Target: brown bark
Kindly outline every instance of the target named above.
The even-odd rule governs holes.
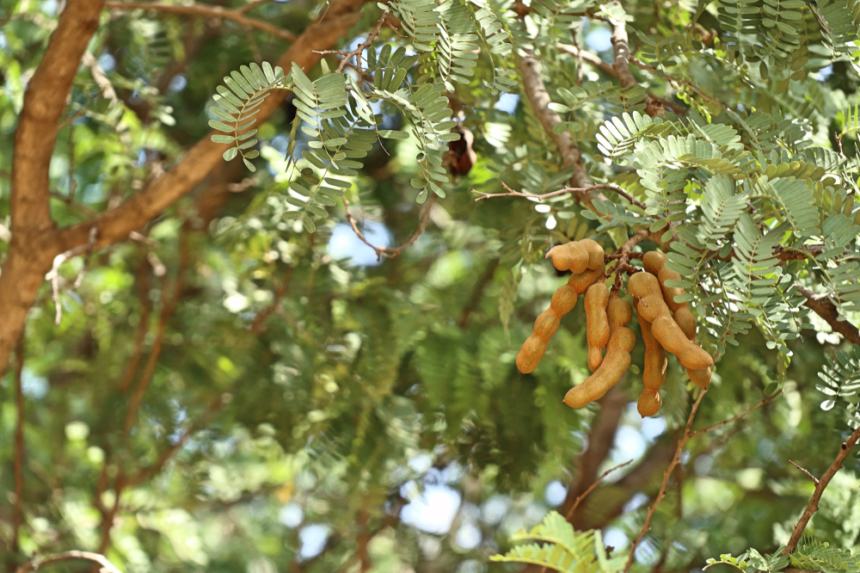
[[[128,238],[129,233],[139,228],[192,190],[218,165],[223,161],[222,154],[231,145],[214,143],[208,135],[189,150],[188,154],[174,167],[147,187],[118,206],[98,216],[94,220],[59,230],[60,243],[65,251],[86,242],[89,229],[95,225],[98,230],[97,249]],[[332,3],[319,19],[309,26],[277,62],[287,73],[294,63],[308,72],[319,60],[322,55],[314,53],[331,47],[359,19],[361,6],[369,0],[340,0]],[[258,109],[256,126],[260,124],[275,110],[286,95],[284,91],[272,93]]]
[[[811,309],[828,323],[834,331],[845,337],[845,339],[854,344],[860,344],[860,330],[855,326],[846,320],[839,320],[839,313],[837,308],[830,298],[825,294],[818,294],[807,288],[796,283],[798,288],[798,292],[808,299],[805,306]]]
[[[92,0],[69,0],[40,64],[28,86],[16,134],[12,174],[11,214],[12,218],[12,241],[0,277],[0,332],[0,374],[6,371],[11,353],[21,333],[27,314],[34,303],[39,288],[55,257],[87,244],[92,229],[96,229],[96,249],[121,241],[190,192],[222,161],[221,155],[229,145],[213,143],[208,136],[196,144],[176,166],[120,205],[96,216],[91,220],[56,231],[49,212],[49,188],[48,169],[56,138],[58,120],[65,106],[74,76],[97,25],[103,2]],[[359,18],[361,7],[370,0],[335,0],[315,23],[310,25],[277,62],[288,71],[294,62],[308,72],[322,57],[314,52],[332,47]],[[257,118],[258,123],[265,120],[287,94],[279,92],[271,95],[260,108]]]
[[[554,133],[554,127],[562,121],[560,116],[549,107],[551,100],[541,76],[540,63],[529,49],[521,60],[519,66],[525,93],[538,119],[546,132],[556,145],[564,166],[573,170],[570,184],[574,187],[589,187],[592,183],[582,159],[582,154],[567,130],[560,133]]]
[[[782,555],[788,555],[795,550],[809,521],[817,510],[820,499],[826,487],[838,471],[842,468],[844,460],[847,458],[854,446],[860,438],[860,427],[858,427],[846,441],[841,444],[837,455],[833,462],[827,470],[817,482],[814,492],[808,504],[795,527]]]
[[[58,26],[51,37],[44,55],[28,86],[16,131],[13,157],[10,207],[12,236],[8,253],[0,274],[0,357],[0,376],[5,372],[12,352],[21,334],[26,317],[54,257],[62,251],[51,237],[54,225],[49,212],[49,167],[56,139],[58,121],[65,107],[74,77],[85,50],[98,24],[101,2],[93,0],[70,0],[62,12]]]

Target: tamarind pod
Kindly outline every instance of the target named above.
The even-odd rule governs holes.
[[[669,309],[664,300],[657,277],[650,273],[646,272],[639,272],[632,275],[628,280],[628,289],[632,295],[638,299],[637,310],[647,321],[652,323],[658,316],[671,316]]]
[[[559,326],[560,318],[551,308],[539,314],[534,324],[533,335],[543,340],[548,341],[555,333]]]
[[[544,340],[533,334],[532,333],[526,340],[517,356],[516,361],[517,368],[521,373],[526,374],[533,372],[539,363],[547,348],[548,341]]]
[[[560,317],[572,311],[576,304],[578,295],[575,289],[568,284],[566,284],[556,290],[552,296],[550,308],[554,311],[556,315]]]
[[[662,405],[662,398],[657,390],[651,390],[646,388],[640,395],[637,404],[637,409],[642,417],[654,416],[658,412]]]
[[[611,335],[606,354],[601,364],[592,375],[580,384],[570,389],[565,396],[564,403],[572,408],[578,408],[600,398],[613,386],[618,382],[631,363],[630,351],[625,348],[632,347],[629,343],[631,339],[635,345],[635,334],[628,328],[619,326],[616,331]]]
[[[664,266],[657,275],[662,289],[664,299],[672,311],[675,311],[679,308],[686,307],[686,302],[676,302],[674,297],[684,294],[685,291],[679,287],[668,287],[665,283],[670,280],[681,280],[680,274]]]
[[[616,327],[621,326],[626,326],[632,319],[633,310],[631,304],[627,301],[617,296],[611,296],[607,308],[607,315],[610,327],[610,334],[614,333]]]
[[[562,271],[569,270],[576,274],[582,273],[588,268],[589,260],[589,253],[583,245],[578,242],[573,241],[568,243],[556,246],[550,249],[545,258],[549,258],[557,270]]]
[[[605,265],[602,264],[599,268],[585,271],[585,272],[571,275],[567,284],[578,294],[584,294],[591,285],[603,279],[605,270]]]
[[[605,264],[604,263],[604,251],[601,245],[592,239],[584,239],[578,242],[588,253],[588,260],[587,269],[594,270]]]
[[[592,373],[599,367],[603,360],[603,347],[589,347],[587,354],[587,364],[589,369]]]
[[[658,277],[663,296],[666,303],[673,312],[682,307],[686,307],[686,303],[681,303],[675,302],[674,297],[685,293],[683,289],[676,287],[668,287],[664,284],[669,280],[681,280],[680,274],[664,266],[668,260],[665,254],[655,251],[650,251],[643,256],[643,266],[647,272],[652,274]]]
[[[564,399],[565,404],[574,408],[578,408],[600,398],[613,386],[618,382],[625,371],[629,368],[631,361],[630,352],[635,344],[635,333],[625,326],[632,319],[632,308],[629,302],[616,296],[612,296],[609,301],[607,311],[611,332],[605,356],[601,364],[590,377],[567,392]]]
[[[659,343],[654,337],[651,331],[651,326],[639,312],[637,317],[645,346],[645,351],[643,365],[643,384],[646,389],[655,391],[659,389],[665,381],[668,362],[665,351]]]
[[[610,329],[606,310],[609,299],[609,290],[603,282],[597,282],[587,289],[585,299],[585,306],[587,329],[588,359],[588,367],[592,373],[599,367],[603,359],[602,349],[607,345],[610,337]]]
[[[713,366],[712,357],[697,344],[689,340],[671,316],[667,315],[660,315],[651,324],[653,336],[661,345],[664,349],[676,355],[683,366],[689,370],[704,369]]]
[[[644,254],[642,260],[645,271],[656,276],[659,274],[660,269],[662,269],[667,261],[666,255],[658,251],[651,251]]]
[[[674,319],[677,323],[688,339],[694,342],[696,341],[696,320],[689,308],[685,304],[674,311]]]
[[[624,327],[618,327],[613,333],[607,346],[607,354],[610,350],[615,351],[619,350],[627,353],[631,352],[635,344],[636,339],[635,334],[631,329]]]
[[[692,382],[696,385],[702,388],[707,388],[711,380],[712,371],[711,367],[703,369],[688,369],[687,372]]]

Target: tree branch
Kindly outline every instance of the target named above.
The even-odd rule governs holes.
[[[465,329],[468,325],[471,315],[479,305],[483,297],[484,291],[493,278],[500,262],[499,258],[493,258],[487,265],[484,272],[475,285],[466,304],[462,309],[458,325],[459,329]]]
[[[614,54],[614,62],[612,66],[621,86],[625,88],[636,86],[637,82],[630,71],[630,65],[629,61],[631,56],[629,46],[629,41],[627,32],[625,22],[612,20],[611,23],[613,30],[611,38]],[[620,3],[614,1],[615,5]]]
[[[586,50],[579,49],[575,46],[568,45],[559,43],[560,44],[556,44],[556,48],[586,62],[607,74],[617,78],[618,76],[617,72],[612,64],[604,61],[598,56]]]
[[[811,479],[816,486],[819,486],[820,480],[809,472],[809,471],[791,460],[788,462],[802,472]]]
[[[698,95],[703,99],[730,112],[730,108],[721,102],[709,96],[696,87],[691,83],[687,81],[675,78],[666,73],[659,70],[655,67],[644,63],[630,56],[629,62],[641,69],[649,70],[662,76],[671,83],[684,86]]]
[[[33,560],[17,569],[16,573],[28,573],[32,571],[36,571],[46,565],[64,561],[79,560],[89,561],[101,566],[102,570],[108,573],[123,573],[102,555],[95,553],[83,551],[72,550]]]
[[[561,509],[561,514],[567,514],[576,503],[576,499],[582,496],[595,481],[597,477],[597,471],[599,467],[607,457],[614,443],[615,436],[621,416],[628,402],[626,394],[616,385],[605,394],[598,402],[600,410],[593,422],[588,435],[588,447],[580,456],[577,461],[577,479],[569,487],[565,501]]]
[[[692,424],[702,400],[709,388],[704,388],[700,393],[693,405],[685,427],[684,433],[678,441],[674,455],[664,474],[662,484],[654,501],[648,510],[645,521],[639,533],[631,546],[630,551],[625,567],[624,572],[628,573],[634,560],[636,549],[644,536],[650,528],[650,524],[657,507],[665,496],[669,480],[675,468],[680,461],[680,457],[687,440],[692,436],[691,431]]]
[[[255,317],[250,328],[250,332],[255,335],[261,332],[265,321],[274,311],[278,306],[281,300],[288,290],[294,269],[291,265],[287,270],[280,284],[274,294],[273,300],[271,304],[259,312]]]
[[[592,53],[574,46],[558,43],[556,48],[586,62],[605,73],[614,77],[618,78],[618,74],[613,64],[606,62],[596,55]],[[657,97],[652,93],[648,91],[648,97],[655,102],[659,102],[664,107],[670,109],[677,115],[681,116],[686,114],[688,110],[664,98]]]
[[[788,555],[793,552],[796,548],[806,527],[812,516],[817,511],[819,501],[826,487],[838,471],[842,468],[844,460],[846,459],[860,437],[860,427],[858,427],[845,442],[840,445],[840,449],[836,457],[831,465],[817,482],[812,496],[808,504],[795,527],[782,555]]]
[[[127,479],[125,483],[125,487],[132,487],[145,481],[160,471],[167,463],[185,444],[192,435],[200,430],[218,410],[228,403],[230,399],[228,394],[222,394],[212,401],[208,407],[198,419],[189,425],[179,438],[159,456],[155,463]]]
[[[24,239],[23,234],[48,230],[54,227],[49,210],[49,168],[58,130],[58,121],[64,109],[79,64],[90,40],[98,25],[101,2],[96,0],[70,0],[61,14],[59,24],[51,36],[46,50],[36,71],[28,84],[15,135],[12,170],[12,188],[10,206],[13,240]]]
[[[526,50],[525,55],[521,58],[519,66],[525,93],[541,125],[554,142],[562,158],[564,167],[574,169],[571,181],[573,187],[580,188],[590,187],[592,182],[583,163],[582,154],[567,130],[555,134],[554,127],[562,121],[559,115],[549,107],[551,100],[541,76],[540,65],[534,54],[531,50]]]
[[[98,229],[98,241],[96,247],[100,248],[127,239],[130,233],[138,229],[194,189],[209,173],[212,169],[223,161],[221,155],[230,145],[213,143],[208,134],[192,148],[182,160],[144,189],[118,206],[103,213],[90,221],[62,229],[57,233],[59,252],[66,251],[78,245],[86,243],[88,229],[95,225]],[[314,52],[330,48],[360,17],[360,8],[370,0],[334,0],[318,19],[303,32],[276,63],[289,71],[294,61],[298,67],[308,70],[318,63],[320,55]],[[278,107],[287,93],[280,91],[273,93],[258,107],[259,111],[254,117],[258,126]]]
[[[837,307],[826,294],[818,294],[798,283],[794,283],[800,293],[807,299],[805,306],[811,309],[828,323],[834,331],[840,334],[851,343],[860,345],[860,330],[855,326],[846,320],[839,320],[839,313]]]
[[[700,393],[693,405],[682,435],[678,440],[674,455],[664,474],[662,483],[657,495],[648,510],[645,521],[637,537],[631,546],[630,553],[625,568],[625,573],[629,572],[635,557],[635,551],[644,536],[650,528],[650,524],[657,507],[665,496],[669,480],[673,472],[680,462],[680,457],[686,443],[690,438],[715,430],[739,419],[769,402],[781,394],[781,390],[761,400],[758,404],[731,418],[702,430],[692,431],[692,424],[704,396],[709,388],[705,388]]]
[[[377,260],[381,260],[381,258],[394,258],[400,255],[406,249],[412,245],[424,232],[428,223],[431,210],[436,198],[436,194],[431,194],[423,209],[417,228],[409,238],[399,246],[391,248],[382,246],[378,247],[371,243],[360,229],[349,211],[350,204],[346,197],[343,198],[346,216],[346,218],[353,230],[360,240],[376,252]]]
[[[733,422],[745,416],[749,413],[755,410],[771,401],[782,393],[782,389],[764,399],[755,405],[741,413],[719,423],[704,429],[696,431],[691,434],[691,437],[710,432]]]
[[[58,130],[58,121],[65,107],[77,68],[99,21],[100,0],[69,0],[60,16],[58,25],[52,34],[40,63],[28,85],[15,134],[13,157],[10,207],[12,238],[0,274],[0,358],[0,377],[4,374],[16,343],[22,332],[26,317],[55,255],[68,249],[58,247],[50,234],[55,227],[49,211],[49,168]],[[86,243],[89,230],[85,225],[80,231],[80,241],[73,246]]]
[[[297,40],[295,34],[264,21],[245,16],[242,8],[234,10],[227,9],[217,6],[198,4],[183,5],[179,4],[166,4],[154,2],[149,3],[119,2],[104,2],[104,8],[122,10],[139,10],[157,11],[167,13],[216,18],[233,21],[243,26],[260,30],[284,40],[291,41]]]
[[[633,460],[631,459],[607,470],[596,479],[594,483],[578,496],[570,508],[565,515],[565,517],[569,522],[573,514],[581,502],[583,500],[596,488],[603,479],[616,470],[629,465]]]
[[[11,546],[11,551],[14,557],[19,551],[20,528],[23,523],[23,506],[24,484],[23,470],[24,456],[24,439],[25,405],[23,392],[22,377],[24,362],[24,347],[25,343],[23,334],[17,345],[15,376],[15,398],[17,414],[15,434],[15,451],[13,464],[14,468],[14,500],[12,516],[12,524],[13,528]]]
[[[171,296],[167,294],[166,281],[162,291],[162,308],[159,319],[152,348],[137,386],[130,399],[128,411],[124,422],[123,431],[125,437],[129,435],[134,424],[135,419],[147,389],[154,375],[163,344],[169,320],[177,307],[184,287],[185,273],[189,263],[189,259],[187,229],[183,229],[180,234],[180,261]]]
[[[478,195],[475,202],[491,198],[514,196],[541,200],[570,193],[579,194],[587,194],[597,190],[609,190],[619,195],[635,206],[645,209],[645,205],[628,194],[623,188],[609,184],[593,184],[580,188],[570,187],[555,191],[543,194],[538,194],[524,193],[513,190],[503,182],[500,184],[509,192],[492,194],[479,191],[473,189],[472,192]]]

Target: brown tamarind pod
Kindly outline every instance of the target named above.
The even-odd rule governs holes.
[[[603,350],[608,343],[610,336],[609,324],[606,310],[609,299],[609,290],[603,282],[597,282],[587,289],[585,299],[585,308],[587,328],[588,360],[588,367],[592,373],[599,367],[603,359]]]
[[[517,368],[521,373],[526,374],[533,372],[539,363],[547,348],[548,340],[542,339],[534,334],[532,334],[526,340],[517,356],[516,361]]]
[[[588,253],[588,260],[587,269],[594,270],[604,265],[604,251],[601,245],[592,239],[584,239],[578,242]]]
[[[630,276],[628,280],[628,289],[633,296],[638,300],[637,306],[637,310],[647,322],[651,323],[658,317],[665,314],[671,316],[668,307],[663,299],[658,279],[652,274],[648,272],[639,272]]]
[[[589,252],[581,242],[573,241],[568,243],[556,246],[549,250],[545,258],[550,259],[555,268],[560,271],[565,271],[569,270],[576,274],[582,273],[589,268]]]
[[[614,295],[608,302],[607,313],[610,329],[610,336],[607,346],[606,355],[601,364],[592,375],[583,382],[567,392],[564,399],[565,404],[574,408],[578,408],[600,398],[613,386],[618,382],[625,371],[629,368],[631,361],[630,353],[635,343],[635,334],[626,326],[632,318],[632,307],[630,303]]]
[[[637,409],[642,417],[654,416],[660,409],[662,405],[662,399],[658,391],[645,388],[641,393],[637,403]]]
[[[643,368],[643,383],[646,389],[657,391],[662,386],[665,381],[668,362],[665,351],[658,341],[655,339],[651,330],[651,326],[643,317],[640,312],[637,317],[645,346],[645,350]]]
[[[694,384],[702,388],[707,388],[711,382],[712,369],[709,367],[702,369],[688,369],[687,372],[690,379]]]
[[[603,278],[603,268],[593,271],[587,271],[578,275],[572,275],[567,284],[557,289],[553,295],[551,301],[550,308],[540,314],[536,319],[533,332],[524,343],[516,361],[517,367],[521,373],[526,374],[533,372],[546,350],[549,340],[557,331],[561,317],[570,312],[575,307],[578,296],[596,281]],[[538,345],[537,341],[541,340],[542,344]]]
[[[666,255],[658,251],[649,251],[643,255],[642,260],[645,271],[656,276],[659,274],[659,270],[664,267],[664,266],[667,261]]]
[[[551,299],[551,310],[552,308],[559,317],[572,311],[576,304],[578,295],[577,291],[568,284],[566,284],[556,290]]]
[[[560,323],[560,316],[557,316],[552,307],[541,313],[537,318],[534,325],[533,335],[541,339],[548,341],[556,332]]]
[[[659,272],[657,276],[660,283],[664,298],[667,304],[673,311],[686,306],[686,302],[676,302],[674,298],[685,293],[681,287],[668,287],[665,283],[670,280],[681,280],[680,274],[664,266]]]
[[[658,279],[649,272],[641,272],[633,275],[628,279],[628,288],[633,296],[638,297],[637,311],[645,320],[651,323],[653,336],[661,345],[664,349],[676,355],[683,366],[689,369],[702,369],[712,366],[713,362],[709,354],[688,338],[673,317],[662,297]]]
[[[613,331],[614,327],[625,326],[632,320],[633,312],[632,305],[626,300],[617,296],[610,297],[607,307],[607,315],[610,326],[611,334]]]
[[[688,339],[678,325],[670,315],[665,314],[657,317],[651,324],[653,335],[666,351],[676,355],[683,366],[689,370],[705,369],[713,366],[713,358],[699,346]]]
[[[605,265],[602,265],[596,269],[586,271],[582,273],[571,275],[567,284],[578,294],[582,294],[586,292],[590,286],[603,279],[605,270]]]
[[[694,342],[696,341],[696,320],[689,308],[685,304],[675,310],[673,316],[675,320],[688,339]]]
[[[686,303],[681,303],[675,302],[675,297],[684,294],[684,290],[677,287],[669,287],[665,285],[666,281],[673,280],[681,280],[680,274],[666,267],[667,257],[662,253],[655,251],[647,252],[643,257],[643,266],[647,272],[657,277],[659,281],[665,302],[673,312],[678,310],[679,308],[686,307]]]

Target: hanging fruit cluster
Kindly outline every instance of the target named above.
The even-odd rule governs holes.
[[[553,294],[550,308],[539,315],[535,323],[533,333],[526,339],[516,360],[519,371],[525,374],[533,372],[546,350],[549,340],[557,330],[562,316],[575,308],[578,295],[585,294],[588,354],[587,362],[592,375],[567,393],[563,402],[574,408],[579,408],[601,397],[618,382],[631,363],[631,353],[636,341],[635,333],[626,326],[632,321],[633,309],[631,303],[619,296],[622,272],[628,273],[627,290],[635,300],[637,317],[645,346],[643,373],[644,388],[638,400],[638,411],[643,417],[656,415],[663,403],[659,391],[666,378],[668,352],[675,355],[693,383],[705,389],[710,382],[713,358],[696,343],[696,320],[685,302],[676,302],[676,298],[684,293],[683,289],[667,286],[666,282],[681,279],[679,274],[665,266],[667,256],[654,250],[642,256],[643,271],[619,263],[615,268],[616,282],[611,290],[605,285],[605,256],[602,247],[593,240],[587,239],[556,246],[546,254],[557,270],[572,272],[570,280]]]

